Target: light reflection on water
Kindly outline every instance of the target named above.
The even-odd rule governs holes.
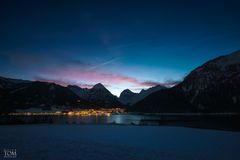
[[[136,115],[123,115],[117,114],[119,115],[103,116],[54,116],[53,119],[53,123],[57,123],[78,124],[139,124],[142,118],[143,120],[144,116]]]
[[[103,124],[110,123],[110,117],[108,116],[63,116],[59,117],[56,117],[59,119],[54,119],[54,123],[60,123],[58,122],[62,123],[64,119],[65,124],[66,123],[71,124]]]
[[[24,115],[8,116],[4,116],[0,118],[0,124],[27,124],[44,123],[65,124],[140,124],[141,121],[147,119],[153,119],[157,117],[153,116],[139,115],[126,114],[113,114],[109,116],[103,115],[97,116],[93,115],[87,116],[81,116],[73,115],[75,116],[59,115],[60,116],[54,115],[29,115],[31,116]]]
[[[191,123],[194,122],[194,124],[199,123],[203,123],[205,124],[211,122],[220,124],[229,122],[230,123],[235,122],[239,122],[240,116],[238,115],[230,115],[226,114],[218,115],[220,114],[211,115],[213,114],[207,115],[200,115],[196,114],[190,115],[174,114],[156,115],[126,114],[113,114],[108,116],[104,115],[77,116],[77,115],[70,116],[64,115],[44,115],[38,116],[34,115],[26,116],[0,116],[0,124],[35,124],[42,123],[65,124],[124,124],[129,125],[127,124],[138,125],[157,125],[183,123],[185,124],[189,122]]]
[[[158,118],[159,120],[159,117],[153,116],[140,115],[122,114],[112,114],[114,115],[106,116],[54,116],[53,119],[53,123],[58,123],[77,124],[138,124],[142,121],[140,120],[149,119],[154,119]]]
[[[150,116],[138,115],[124,114],[122,115],[112,115],[110,118],[110,119],[112,123],[121,124],[139,124],[141,120],[146,119],[152,119],[156,116]]]

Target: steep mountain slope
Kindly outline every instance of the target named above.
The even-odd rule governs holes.
[[[135,93],[128,89],[126,89],[122,91],[119,97],[119,100],[122,104],[127,105],[131,105],[135,103],[136,102],[137,102],[136,98],[138,95],[138,93]]]
[[[190,73],[178,87],[184,92],[184,94],[190,103],[194,105],[197,109],[213,111],[218,110],[238,110],[240,105],[240,51],[233,53],[229,55],[219,57],[208,62],[197,68]]]
[[[98,83],[90,89],[83,89],[77,86],[73,86],[69,85],[68,88],[70,89],[80,97],[97,105],[100,107],[119,107],[123,105],[119,102],[117,97],[111,94],[111,92],[106,89],[101,83]]]
[[[87,107],[92,106],[92,104],[85,100],[84,100],[77,96],[77,95],[67,88],[62,86],[51,83],[41,82],[35,82],[27,81],[27,83],[26,84],[24,80],[23,83],[12,83],[12,79],[7,83],[7,78],[5,78],[3,84],[1,80],[0,81],[1,86],[6,83],[12,85],[6,85],[0,89],[0,102],[1,106],[0,110],[3,111],[7,111],[15,109],[20,109],[27,108],[31,107],[48,108],[54,105],[58,105],[68,107]],[[13,82],[21,82],[17,80]]]
[[[139,92],[141,93],[134,93],[128,89],[124,90],[120,95],[119,100],[120,102],[126,105],[132,105],[138,102],[146,97],[152,93],[153,93],[166,88],[166,87],[159,85],[157,85],[157,86],[149,88],[149,89],[144,90],[144,89]]]
[[[172,88],[156,92],[150,95],[143,100],[133,106],[133,111],[158,112],[174,112],[179,111],[184,112],[189,111],[212,112],[236,111],[240,111],[240,51],[233,53],[229,55],[219,57],[209,61],[201,66],[192,71],[184,80],[183,82]],[[178,108],[179,110],[175,109]]]
[[[30,83],[31,81],[16,79],[7,78],[3,77],[0,77],[0,88],[3,89],[7,89],[14,88],[18,87],[18,86],[23,84]]]
[[[184,95],[182,91],[175,87],[172,88],[166,89],[165,89],[155,92],[151,94],[142,100],[138,102],[131,107],[129,107],[129,111],[144,112],[151,112],[155,113],[160,112],[192,112],[195,110],[194,109],[190,103],[187,100]]]

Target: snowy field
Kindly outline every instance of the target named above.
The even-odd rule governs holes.
[[[186,128],[182,127],[150,126],[133,126],[111,125],[13,125],[9,126],[0,126],[0,141],[1,157],[3,160],[3,149],[17,149],[17,159],[27,160],[28,159],[40,160],[55,159],[65,160],[69,159],[92,160],[178,160],[202,160],[206,159],[211,160],[240,160],[240,132],[219,131],[213,130]]]

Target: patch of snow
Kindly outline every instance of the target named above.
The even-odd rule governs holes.
[[[27,88],[26,86],[24,87],[22,87],[14,90],[10,92],[12,94],[16,92]]]
[[[196,90],[195,93],[191,99],[190,102],[193,103],[193,102],[199,93],[199,90]]]
[[[141,126],[100,125],[12,125],[10,126],[0,126],[0,149],[9,148],[15,148],[17,151],[17,157],[20,159],[33,159],[37,160],[44,159],[54,159],[63,160],[67,159],[94,160],[123,160],[127,159],[132,160],[141,160],[145,159],[150,160],[211,160],[215,159],[220,160],[239,160],[240,158],[239,148],[240,140],[240,132],[234,132],[198,129],[178,127]]]
[[[236,104],[237,102],[237,97],[232,97],[233,103]]]

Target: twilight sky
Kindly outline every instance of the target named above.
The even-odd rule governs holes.
[[[157,84],[171,85],[180,80],[193,69],[208,60],[217,56],[230,53],[240,49],[240,1],[227,0],[223,1],[185,0],[125,0],[106,1],[102,0],[74,1],[23,1],[2,0],[0,4],[0,76],[33,80],[54,82],[62,85],[73,84],[83,87],[90,87],[98,82],[103,83],[114,95],[119,95],[122,90],[128,88],[136,92],[143,88],[148,88]]]

